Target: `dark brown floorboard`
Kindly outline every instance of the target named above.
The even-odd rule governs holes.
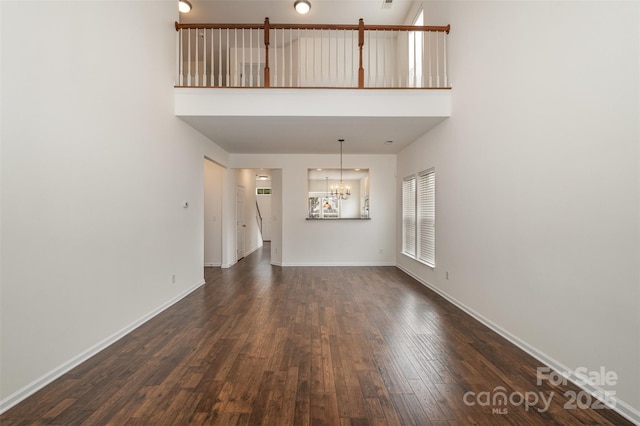
[[[2,415],[0,424],[74,424],[159,425],[163,424],[278,425],[579,425],[583,424],[616,425],[632,424],[611,410],[565,409],[565,391],[580,391],[571,385],[561,389],[546,383],[536,386],[536,369],[540,363],[394,267],[274,267],[269,264],[267,245],[229,269],[205,268],[206,285]],[[541,403],[528,409],[516,404],[485,406],[465,404],[465,392],[490,392],[501,386],[506,394],[542,393],[553,402],[545,412]]]

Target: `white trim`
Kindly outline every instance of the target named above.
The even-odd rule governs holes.
[[[22,388],[10,395],[0,402],[0,415],[66,373],[125,336],[129,333],[176,303],[206,283],[202,280],[145,315],[94,345]]]
[[[223,265],[220,263],[206,263],[205,262],[204,267],[220,267]]]
[[[512,334],[474,310],[437,287],[431,284],[401,265],[397,265],[398,268],[460,309],[492,330],[508,340],[519,348],[539,361],[557,372],[562,373],[570,372],[567,379],[593,396],[604,394],[604,390],[599,386],[588,384],[582,384],[583,380],[578,377],[575,372],[556,360]],[[616,397],[616,404],[613,410],[632,422],[636,424],[640,425],[640,411]]]
[[[302,262],[298,263],[294,262],[283,263],[278,266],[291,267],[303,267],[310,266],[308,267],[319,266],[347,266],[351,267],[372,266],[396,266],[395,262]]]

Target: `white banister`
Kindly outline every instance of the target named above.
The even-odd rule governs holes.
[[[450,27],[412,26],[367,26],[362,22],[357,25],[310,25],[270,24],[267,19],[264,24],[175,24],[179,33],[176,39],[176,85],[190,87],[351,87],[446,88],[450,86],[447,35]]]

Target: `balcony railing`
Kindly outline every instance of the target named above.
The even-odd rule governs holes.
[[[450,88],[447,65],[447,37],[451,26],[405,26],[365,25],[361,18],[358,25],[312,25],[272,24],[267,17],[262,24],[174,24],[177,31],[177,72],[176,87],[307,87],[394,88]]]

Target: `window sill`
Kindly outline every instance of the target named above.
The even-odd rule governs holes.
[[[433,270],[435,270],[435,265],[430,264],[418,259],[413,255],[409,254],[405,252],[401,252],[401,254],[409,258],[414,261],[415,261],[432,269]]]

